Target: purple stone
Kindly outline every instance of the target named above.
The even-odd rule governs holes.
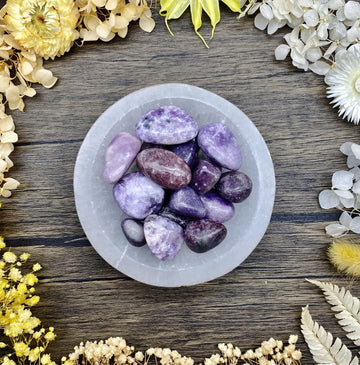
[[[128,219],[124,219],[121,223],[121,226],[124,234],[126,238],[130,244],[136,247],[141,247],[145,245],[146,243],[144,233],[143,223],[139,221],[127,218]]]
[[[164,207],[163,206],[157,214],[161,216],[165,217],[173,221],[178,224],[183,228],[185,228],[188,223],[190,222],[191,218],[178,214],[174,212],[167,206]]]
[[[229,220],[234,216],[235,210],[234,205],[230,202],[222,198],[218,195],[212,191],[209,192],[201,196],[200,197],[206,209],[206,213],[205,218],[221,223],[225,222]]]
[[[181,226],[167,218],[156,215],[149,215],[144,222],[144,232],[147,243],[152,253],[160,260],[165,260],[173,258],[179,251],[184,241],[184,232]]]
[[[225,239],[227,232],[226,228],[223,224],[207,219],[201,219],[192,221],[188,224],[185,230],[185,242],[189,248],[193,251],[197,253],[202,253],[206,252],[215,247]]]
[[[232,172],[227,172],[222,175],[217,185],[217,191],[219,195],[233,203],[239,203],[245,200],[250,194],[252,190],[252,182],[250,178],[245,174],[241,172],[237,171],[230,171]]]
[[[184,143],[196,137],[198,130],[198,126],[194,119],[187,113],[183,110],[175,106],[164,106],[153,110],[144,115],[136,124],[136,133],[139,138],[145,142],[168,145]]]
[[[242,159],[239,146],[234,135],[227,126],[221,123],[213,123],[204,126],[199,131],[197,139],[199,146],[207,156],[213,160],[221,166],[231,170],[236,170],[240,168]]]
[[[221,175],[221,168],[220,168],[209,161],[205,160],[200,160],[198,164],[193,172],[192,180],[190,186],[194,189],[197,194],[201,195],[206,193],[212,189],[215,185],[219,179]]]
[[[140,172],[135,172],[124,176],[113,188],[113,194],[116,201],[120,208],[129,216],[136,219],[143,219],[149,215],[160,210],[164,199],[164,190],[158,185]]]
[[[135,136],[131,134],[126,132],[122,132],[115,136],[110,143],[107,148],[105,154],[105,167],[103,171],[103,177],[107,182],[112,183],[116,183],[126,172],[134,160],[141,147],[141,141]]]
[[[169,203],[169,208],[176,213],[190,217],[197,218],[201,218],[205,217],[206,212],[205,207],[203,203],[200,198],[193,189],[189,187],[184,188],[176,191],[171,195]]]
[[[177,145],[171,148],[172,152],[173,152],[183,159],[189,166],[192,170],[196,162],[197,156],[197,149],[198,149],[197,145],[195,141],[192,140],[183,144]]]
[[[152,180],[161,186],[168,189],[180,189],[188,185],[191,179],[191,170],[184,160],[171,151],[157,148],[151,148],[143,151],[138,154],[136,159],[139,170],[141,171]]]

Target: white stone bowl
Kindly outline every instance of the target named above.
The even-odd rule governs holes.
[[[170,287],[189,286],[215,279],[231,271],[246,259],[261,240],[270,221],[275,195],[275,177],[272,161],[266,144],[256,127],[244,113],[231,103],[215,94],[200,88],[183,84],[161,84],[142,89],[125,96],[106,110],[92,126],[82,144],[77,157],[74,173],[74,188],[76,208],[82,226],[89,241],[105,261],[124,274],[138,281],[155,286]],[[251,195],[243,202],[235,205],[235,216],[225,224],[228,232],[225,240],[212,250],[201,254],[194,253],[184,244],[177,256],[169,261],[160,261],[152,254],[147,246],[139,248],[131,246],[127,241],[121,229],[121,221],[126,217],[113,198],[111,185],[102,179],[105,151],[112,138],[121,131],[135,133],[135,124],[147,111],[164,105],[175,105],[185,110],[198,122],[199,126],[215,122],[225,123],[235,135],[240,146],[243,158],[241,170],[252,179],[253,187]],[[133,164],[131,170],[137,169]]]

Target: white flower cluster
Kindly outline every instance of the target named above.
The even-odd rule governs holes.
[[[319,194],[319,203],[322,209],[329,209],[336,208],[342,211],[338,223],[331,224],[325,227],[326,233],[333,237],[339,237],[349,232],[349,231],[360,234],[360,145],[350,142],[346,142],[341,145],[340,150],[343,154],[347,156],[347,164],[348,170],[344,170],[336,171],[332,177],[332,188],[324,190]]]
[[[259,10],[255,18],[255,26],[262,30],[267,29],[267,34],[273,34],[280,28],[286,25],[292,28],[291,32],[285,35],[286,44],[279,45],[275,51],[276,60],[283,60],[290,54],[294,66],[305,71],[309,69],[318,74],[325,75],[331,68],[339,57],[350,48],[356,45],[360,39],[360,5],[359,1],[331,0],[250,0],[250,3],[242,14],[252,14]]]

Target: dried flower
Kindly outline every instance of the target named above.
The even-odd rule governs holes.
[[[360,277],[360,245],[349,241],[340,240],[332,242],[328,250],[328,254],[330,262],[341,272],[352,277]]]
[[[339,116],[347,119],[355,124],[359,124],[360,118],[360,51],[357,47],[350,51],[349,51],[342,55],[337,61],[335,65],[326,77],[326,81],[328,85],[327,92],[329,98],[334,98],[331,102],[335,107],[339,107]]]
[[[5,9],[6,14],[4,19],[10,30],[11,34],[18,43],[27,50],[32,51],[46,59],[62,55],[70,49],[75,39],[79,37],[76,28],[79,15],[78,9],[72,0],[8,0]]]

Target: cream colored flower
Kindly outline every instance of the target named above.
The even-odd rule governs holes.
[[[331,102],[335,107],[339,107],[339,116],[347,119],[355,124],[359,124],[360,118],[360,50],[355,47],[352,51],[348,51],[337,61],[335,66],[328,74],[326,78],[326,83],[328,84],[327,93],[329,98],[334,98]]]
[[[6,6],[6,12],[5,21],[11,29],[11,33],[15,39],[20,45],[28,50],[33,51],[46,59],[50,58],[54,59],[56,56],[60,56],[70,49],[75,39],[78,37],[78,33],[75,29],[78,21],[79,16],[78,9],[72,0],[8,0]]]

